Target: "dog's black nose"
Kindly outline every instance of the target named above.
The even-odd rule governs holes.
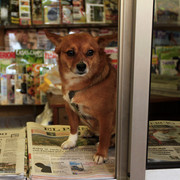
[[[84,74],[86,69],[86,64],[83,62],[81,62],[77,64],[76,67],[78,71],[79,74]]]

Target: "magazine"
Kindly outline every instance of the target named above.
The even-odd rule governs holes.
[[[114,178],[115,164],[114,149],[110,149],[109,154],[109,158],[107,162],[98,166],[95,162],[94,163],[92,158],[96,150],[95,145],[97,141],[97,138],[83,138],[83,134],[87,134],[87,126],[79,126],[79,138],[77,143],[77,147],[67,150],[61,149],[61,143],[65,141],[68,138],[70,127],[65,125],[45,126],[31,122],[27,122],[27,128],[28,146],[29,168],[30,170],[29,175],[30,179],[77,179],[89,179],[87,178],[96,179],[110,179]]]
[[[58,56],[54,51],[45,51],[44,54],[44,64],[49,64],[50,65],[51,64],[55,66],[57,66],[57,62]]]
[[[44,51],[42,50],[37,50],[33,49],[35,50],[25,49],[20,49],[22,50],[17,50],[16,53],[16,61],[18,65],[18,73],[26,73],[26,72],[30,74],[32,74],[32,68],[33,64],[43,64],[44,60]]]
[[[14,51],[18,49],[37,49],[37,35],[36,30],[32,29],[20,29],[18,30],[7,30],[5,36],[5,50],[10,51]]]
[[[180,122],[178,121],[169,121],[157,120],[155,121],[150,121],[149,123],[149,127],[148,146],[148,160],[149,162],[168,161],[180,161],[180,135],[179,137],[180,129]]]
[[[23,129],[13,129],[7,130],[1,129],[0,138],[0,153],[0,179],[19,179],[17,180],[25,179],[26,175],[27,165],[27,154],[25,150],[25,128],[21,128]]]
[[[0,72],[3,73],[10,74],[14,74],[16,73],[15,64],[15,52],[5,51],[0,51]]]

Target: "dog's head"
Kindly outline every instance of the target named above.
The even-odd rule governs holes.
[[[81,76],[82,77],[87,75],[91,76],[96,70],[97,72],[105,61],[106,61],[105,54],[103,51],[103,49],[108,43],[117,38],[117,35],[111,35],[95,37],[95,38],[90,35],[91,34],[85,33],[81,33],[68,35],[64,37],[54,34],[45,31],[46,35],[55,45],[56,46],[55,51],[59,56],[59,64],[60,74],[62,70],[66,74],[71,77],[77,77]]]

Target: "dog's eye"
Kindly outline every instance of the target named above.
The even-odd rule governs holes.
[[[74,50],[69,50],[65,53],[69,56],[74,56],[75,54]]]
[[[93,56],[94,52],[93,50],[88,50],[86,54],[86,56]]]

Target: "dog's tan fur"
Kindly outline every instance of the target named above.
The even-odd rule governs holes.
[[[93,159],[98,163],[102,163],[107,158],[107,154],[110,143],[111,136],[115,133],[115,125],[116,103],[116,71],[114,67],[110,64],[110,60],[108,56],[104,53],[104,47],[112,40],[118,37],[114,35],[108,36],[102,36],[94,38],[90,34],[86,33],[82,33],[70,35],[63,37],[50,33],[46,31],[47,37],[54,43],[56,47],[55,52],[59,55],[58,62],[60,75],[62,83],[62,89],[64,98],[66,101],[65,105],[68,116],[71,129],[69,138],[62,146],[65,148],[70,148],[76,146],[77,136],[77,131],[79,123],[80,118],[85,124],[89,126],[89,129],[97,135],[99,135],[99,145],[96,153]],[[77,64],[82,64],[82,63],[86,65],[85,71],[80,75],[77,69]],[[73,50],[74,54],[69,55],[68,51],[72,52]],[[91,54],[92,50],[94,52]],[[88,54],[90,51],[90,55]]]

